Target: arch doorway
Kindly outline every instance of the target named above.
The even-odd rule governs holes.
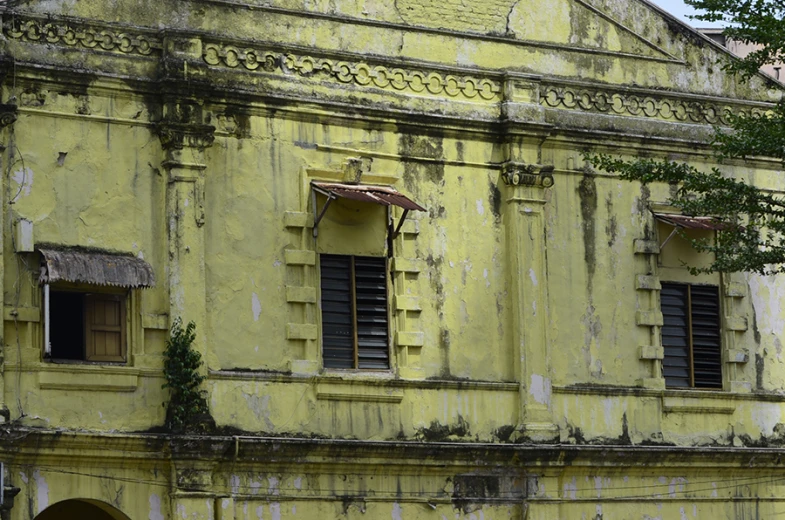
[[[59,502],[49,507],[34,518],[37,520],[130,520],[127,516],[117,509],[110,505],[101,501],[82,499],[72,499]]]

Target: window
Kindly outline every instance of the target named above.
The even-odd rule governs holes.
[[[386,266],[386,258],[334,255],[320,254],[323,364],[325,368],[382,370],[390,368],[389,356]]]
[[[48,352],[51,359],[102,362],[126,362],[126,305],[127,297],[126,293],[95,293],[59,289],[53,286],[49,291],[49,309]]]
[[[695,388],[722,388],[719,291],[717,286],[673,283],[662,283],[661,298],[661,308],[664,319],[664,325],[662,329],[662,344],[664,348],[663,371],[667,387]]]

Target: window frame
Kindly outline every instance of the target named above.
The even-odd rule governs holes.
[[[689,386],[677,386],[668,384],[668,376],[666,376],[667,347],[665,343],[665,321],[660,334],[660,342],[663,348],[663,372],[662,376],[668,389],[713,391],[722,390],[724,386],[725,374],[723,358],[725,341],[723,327],[723,302],[721,286],[707,283],[694,283],[674,281],[662,281],[660,295],[660,310],[663,314],[663,320],[667,319],[663,306],[663,296],[662,292],[667,286],[676,287],[683,287],[686,291],[686,301],[682,302],[686,309],[687,329]],[[719,367],[718,380],[715,385],[696,386],[695,369],[696,364],[695,357],[695,334],[694,317],[695,309],[693,305],[692,291],[694,287],[709,288],[716,292],[713,296],[716,300],[716,314],[713,318],[715,322],[714,332],[716,336],[716,351],[712,356]]]
[[[391,279],[389,275],[389,258],[385,256],[353,255],[323,253],[319,253],[318,257],[319,289],[319,316],[320,332],[319,337],[321,365],[323,369],[332,371],[371,372],[384,373],[393,370],[392,342],[392,328],[393,322],[391,314]],[[326,365],[324,334],[325,334],[323,288],[323,273],[322,260],[325,257],[350,259],[349,277],[350,283],[350,295],[353,357],[353,367],[331,367]],[[384,286],[385,294],[384,302],[385,312],[384,311],[386,333],[385,338],[386,368],[366,368],[360,367],[360,349],[358,329],[359,329],[357,307],[358,307],[356,259],[371,259],[383,261]]]
[[[139,325],[138,320],[133,319],[139,300],[136,289],[123,288],[64,282],[57,282],[50,284],[44,284],[41,291],[42,301],[42,356],[44,361],[59,364],[82,364],[131,366],[131,359],[132,345],[136,338],[135,328]],[[51,348],[47,348],[47,340],[51,331],[50,317],[46,314],[52,312],[47,306],[46,291],[57,292],[74,293],[82,295],[82,353],[81,359],[71,359],[52,356]],[[88,355],[89,342],[88,335],[90,327],[88,321],[88,300],[89,296],[97,296],[96,300],[111,299],[120,299],[120,318],[121,356]]]

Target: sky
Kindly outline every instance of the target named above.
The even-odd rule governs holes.
[[[710,23],[697,20],[692,20],[686,17],[688,15],[697,13],[692,7],[688,6],[681,0],[649,0],[652,2],[667,11],[676,16],[683,21],[694,27],[722,27],[722,25],[717,23]]]

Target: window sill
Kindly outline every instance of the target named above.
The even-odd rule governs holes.
[[[368,402],[391,403],[400,403],[403,399],[403,389],[399,388],[372,386],[362,386],[350,383],[330,382],[319,382],[316,387],[316,394],[317,400],[330,401],[353,401]]]
[[[140,373],[138,369],[117,364],[110,365],[106,364],[97,364],[84,362],[52,363],[47,362],[41,365],[38,370],[38,382],[41,390],[65,390],[117,392],[134,392],[138,387],[138,381]]]
[[[785,402],[785,394],[781,394],[757,392],[732,392],[721,390],[683,389],[652,389],[635,386],[579,385],[560,386],[554,385],[552,390],[556,394],[573,394],[613,396],[660,397],[664,399],[685,399],[709,401],[725,400],[730,401],[752,401]]]

